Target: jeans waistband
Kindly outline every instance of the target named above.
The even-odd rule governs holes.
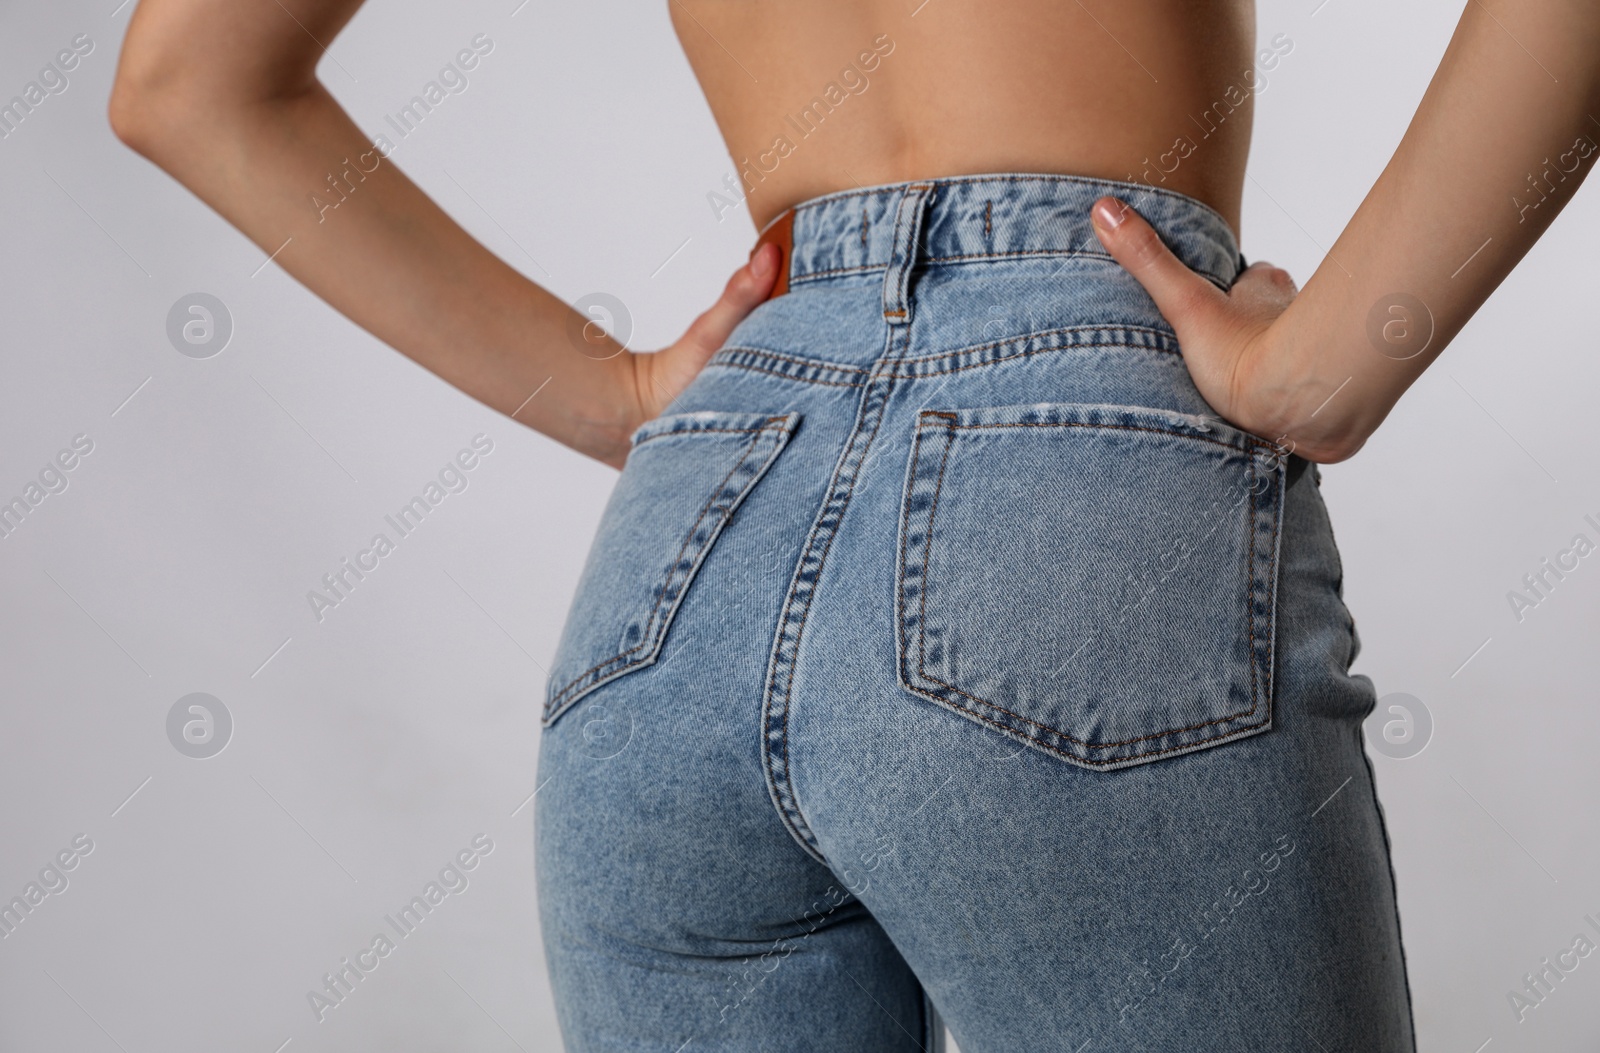
[[[1221,215],[1200,201],[1176,192],[1122,181],[1043,173],[1008,173],[918,180],[834,193],[806,201],[793,208],[788,284],[798,286],[813,280],[884,269],[894,264],[937,265],[989,259],[1078,256],[1109,258],[1090,225],[1090,207],[1100,196],[1113,195],[1129,204],[1150,223],[1178,258],[1221,288],[1228,288],[1244,265],[1234,233]],[[925,197],[916,245],[897,244],[897,221],[903,201],[920,194]],[[792,220],[786,211],[762,231]]]

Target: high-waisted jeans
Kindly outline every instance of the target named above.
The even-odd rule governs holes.
[[[1387,840],[1360,726],[1377,701],[1371,681],[1347,671],[1359,648],[1316,466],[1221,420],[1192,385],[1172,329],[1137,282],[1100,247],[1087,218],[1104,192],[1129,200],[1187,264],[1225,290],[1244,264],[1229,226],[1201,202],[1168,191],[1066,176],[1013,174],[939,179],[828,195],[797,207],[787,293],[758,306],[665,414],[640,426],[601,523],[548,678],[536,813],[537,871],[545,949],[566,1046],[571,1053],[940,1050],[945,1024],[965,1053],[1271,1051],[1410,1053],[1414,1038]]]

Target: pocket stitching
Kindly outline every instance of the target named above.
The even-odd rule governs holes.
[[[1029,719],[991,701],[971,694],[927,672],[925,668],[925,627],[926,623],[927,567],[932,546],[931,542],[924,544],[924,562],[922,578],[922,593],[919,603],[919,650],[918,673],[925,679],[987,706],[1072,742],[1093,749],[1103,749],[1130,744],[1240,719],[1254,714],[1259,706],[1258,687],[1258,667],[1255,654],[1254,611],[1249,618],[1252,705],[1248,710],[1186,727],[1171,729],[1122,741],[1097,744],[1077,739],[1053,727]],[[1070,422],[1033,423],[1023,422],[1016,426],[1077,427],[1111,427],[1120,430],[1141,430],[1212,442],[1216,441],[1152,428],[1130,426],[1092,425]],[[946,443],[926,529],[931,534],[949,451],[953,443]],[[1254,457],[1249,457],[1251,520],[1255,519],[1255,505],[1253,485],[1255,474]],[[981,427],[1006,427],[1011,425],[967,425],[956,424],[946,426],[952,430]],[[1254,544],[1248,547],[1250,579],[1254,580]],[[1235,448],[1218,442],[1230,449]]]
[[[1103,750],[1248,718],[1260,708],[1260,670],[1256,646],[1254,598],[1250,598],[1247,621],[1249,640],[1252,705],[1248,710],[1185,727],[1176,728],[1117,742],[1095,744],[1074,738],[1059,729],[1035,721],[929,674],[925,668],[926,599],[928,590],[928,567],[932,545],[932,528],[954,435],[947,438],[926,521],[918,616],[918,676],[980,705],[1007,715],[1061,739],[1094,750]],[[1271,445],[1247,432],[1239,431],[1248,448],[1241,451],[1238,446],[1201,435],[1146,426],[1076,421],[1025,421],[963,425],[956,414],[942,411],[924,411],[918,423],[912,466],[913,472],[927,418],[936,417],[946,420],[942,427],[949,434],[962,429],[1025,427],[1089,428],[1140,431],[1205,442],[1246,454],[1249,474],[1250,526],[1253,533],[1257,516],[1254,448]],[[1192,742],[1115,758],[1096,760],[1082,757],[1030,737],[1030,741],[1081,764],[1104,766],[1191,748],[1205,744]],[[1246,556],[1249,583],[1254,584],[1256,539],[1252,538]],[[1008,730],[1004,724],[967,707],[963,710],[1001,730]],[[944,701],[927,690],[905,683],[910,690],[936,701]],[[1239,727],[1238,732],[1255,730],[1261,723]],[[907,501],[902,529],[909,523],[909,505]],[[1214,745],[1228,740],[1226,735],[1211,741]],[[1269,641],[1269,669],[1273,650]],[[903,592],[897,598],[903,610]],[[1270,720],[1270,695],[1266,719]],[[902,547],[901,565],[903,574],[904,556]]]
[[[604,660],[572,678],[545,706],[544,723],[549,724],[553,714],[561,709],[568,694],[597,685],[585,683],[597,672],[620,661],[621,665],[604,676],[609,677],[645,661],[644,657],[630,660],[629,655],[660,641],[652,641],[652,632],[663,601],[668,592],[686,551],[729,479],[750,460],[756,446],[766,433],[776,431],[782,436],[782,427],[790,418],[775,415],[757,428],[686,428],[661,432],[638,441],[631,448],[636,449],[645,442],[670,435],[716,432],[735,433],[752,432],[751,441],[721,481],[713,488],[707,501],[695,518],[669,568],[666,579],[656,597],[642,632],[639,643]],[[713,538],[708,538],[704,548],[708,549]],[[691,567],[687,573],[691,575],[696,568]]]
[[[760,432],[767,430],[776,423],[780,423],[786,418],[773,416],[757,428],[719,428],[709,427],[705,428],[685,427],[661,431],[644,437],[633,443],[631,449],[636,449],[649,441],[679,435],[695,435],[711,433],[731,433],[740,434],[753,432],[758,439]],[[749,455],[747,453],[741,457],[741,462]]]

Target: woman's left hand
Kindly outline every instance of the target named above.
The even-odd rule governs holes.
[[[1275,323],[1298,295],[1294,281],[1285,270],[1259,260],[1244,270],[1226,293],[1178,259],[1137,211],[1113,197],[1102,197],[1090,212],[1097,236],[1108,251],[1144,287],[1175,332],[1187,367],[1200,394],[1229,423],[1271,441],[1284,444],[1312,460],[1337,460],[1331,448],[1323,451],[1315,434],[1286,437],[1291,427],[1305,424],[1298,413],[1297,383],[1276,375],[1285,358],[1275,351]]]

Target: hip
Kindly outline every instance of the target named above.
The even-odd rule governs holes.
[[[839,638],[879,650],[902,689],[1077,766],[1118,769],[1268,731],[1278,684],[1297,662],[1344,685],[1358,645],[1342,596],[1342,572],[1314,466],[1220,420],[1192,385],[1175,337],[1141,287],[1094,242],[1087,206],[1103,192],[1126,194],[1181,257],[1225,288],[1242,263],[1226,223],[1197,201],[1090,180],[1020,174],[910,184],[824,198],[797,209],[788,292],[753,311],[666,415],[642,425],[603,519],[550,676],[547,722],[602,684],[657,660],[685,598],[694,595],[702,626],[755,617],[752,645],[771,649],[766,699],[792,684],[807,625],[833,624]],[[1346,719],[1365,715],[1368,690],[1336,691]]]

